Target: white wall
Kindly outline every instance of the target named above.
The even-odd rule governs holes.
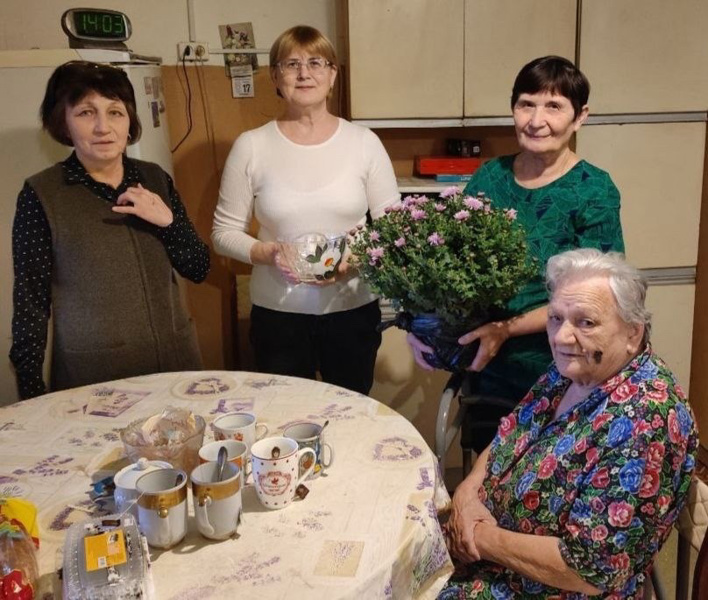
[[[335,0],[92,0],[88,2],[61,0],[1,0],[0,5],[0,50],[22,50],[34,48],[51,49],[68,47],[68,41],[60,26],[61,15],[68,8],[83,6],[121,10],[127,14],[133,26],[133,35],[126,45],[137,53],[162,57],[165,64],[175,64],[177,60],[177,42],[189,40],[188,6],[192,2],[196,40],[220,47],[218,24],[251,21],[253,25],[256,43],[259,48],[268,48],[279,33],[296,24],[310,24],[335,40]],[[221,61],[221,57],[212,56],[211,61]]]

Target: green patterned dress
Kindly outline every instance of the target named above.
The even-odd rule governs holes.
[[[484,193],[496,207],[516,209],[517,221],[526,229],[529,254],[538,260],[538,273],[508,304],[508,312],[497,318],[506,318],[533,310],[548,302],[544,279],[546,261],[553,255],[574,248],[591,247],[606,251],[624,252],[620,215],[620,196],[608,173],[582,160],[563,176],[547,185],[536,189],[527,189],[517,184],[513,171],[514,154],[494,159],[486,163],[475,173],[465,189],[468,194]],[[520,400],[541,374],[545,372],[552,359],[545,332],[508,339],[495,358],[471,384],[473,389],[485,394]],[[493,430],[486,438],[471,427],[463,427],[462,446],[481,450],[491,441]],[[470,419],[489,418],[489,415],[478,415],[471,412]]]

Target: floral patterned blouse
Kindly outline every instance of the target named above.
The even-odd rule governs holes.
[[[479,495],[502,528],[518,532],[559,537],[562,558],[581,578],[604,591],[599,597],[616,600],[640,598],[645,572],[668,535],[684,503],[694,467],[698,441],[694,417],[673,374],[649,346],[610,380],[594,389],[589,397],[554,420],[554,411],[571,381],[560,374],[554,365],[542,376],[513,412],[501,422],[490,451],[485,479]],[[467,598],[503,600],[521,597],[531,599],[583,599],[586,595],[559,590],[528,579],[495,563],[483,561],[462,566],[438,597],[446,600]]]

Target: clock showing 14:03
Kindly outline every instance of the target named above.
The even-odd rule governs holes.
[[[74,8],[64,12],[61,19],[62,28],[69,38],[71,48],[125,48],[124,42],[130,38],[132,31],[131,22],[125,13],[108,9]]]

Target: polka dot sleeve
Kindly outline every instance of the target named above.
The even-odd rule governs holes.
[[[24,399],[43,394],[46,390],[42,375],[42,370],[47,340],[47,326],[50,313],[52,268],[52,247],[51,230],[42,206],[34,190],[26,182],[18,197],[12,233],[14,276],[12,332],[13,341],[10,353],[10,358],[15,368],[20,398]]]
[[[158,234],[164,245],[171,264],[180,275],[196,283],[202,282],[210,271],[210,261],[209,248],[200,238],[188,216],[185,208],[170,176],[166,174],[168,181],[170,200],[172,206],[173,222],[167,227],[158,229]]]

